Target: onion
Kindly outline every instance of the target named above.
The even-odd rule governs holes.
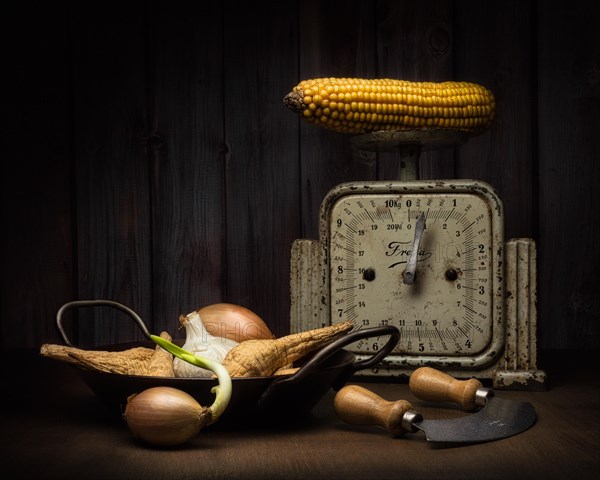
[[[150,388],[129,397],[125,408],[124,417],[130,429],[135,436],[148,443],[164,446],[172,446],[182,444],[196,436],[201,429],[212,421],[212,410],[208,407],[202,407],[192,396],[181,390],[170,387],[160,386]]]
[[[273,339],[275,337],[263,320],[257,314],[242,306],[228,303],[218,303],[203,307],[198,312],[201,317],[208,332],[214,336],[228,338],[237,342],[240,342],[251,339]]]

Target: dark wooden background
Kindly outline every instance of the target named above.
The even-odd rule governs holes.
[[[362,0],[263,1],[237,2],[87,2],[70,5],[60,2],[6,7],[2,37],[5,121],[2,167],[2,244],[0,347],[37,347],[43,342],[60,342],[54,317],[61,304],[76,299],[102,298],[119,301],[138,311],[153,331],[176,330],[178,315],[221,300],[244,305],[262,316],[277,336],[289,332],[289,252],[295,238],[317,238],[318,203],[331,187],[343,181],[394,178],[396,155],[353,154],[346,137],[303,123],[281,103],[284,95],[302,79],[323,76],[391,77],[423,81],[464,80],[484,84],[497,95],[498,113],[493,129],[458,148],[422,154],[421,178],[477,178],[494,184],[506,206],[506,237],[532,237],[538,242],[540,348],[547,350],[599,349],[600,231],[598,219],[600,146],[600,27],[592,1]],[[118,313],[93,309],[69,320],[77,344],[98,345],[141,338],[139,332]]]

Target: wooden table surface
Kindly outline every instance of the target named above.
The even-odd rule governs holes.
[[[172,449],[149,448],[136,441],[119,415],[107,409],[82,381],[73,368],[54,360],[45,359],[30,351],[2,351],[3,395],[5,408],[0,430],[2,441],[2,472],[25,478],[58,479],[186,479],[205,478],[244,479],[299,478],[322,479],[534,479],[595,478],[600,467],[600,377],[593,367],[576,369],[577,374],[571,375],[569,369],[559,368],[549,373],[550,382],[548,392],[500,391],[496,394],[510,399],[531,401],[536,409],[539,420],[531,429],[513,437],[488,443],[446,447],[427,442],[422,432],[394,438],[381,428],[349,426],[338,420],[332,408],[334,392],[330,391],[301,424],[260,429],[206,429],[186,445]],[[406,382],[364,382],[364,378],[354,378],[348,383],[358,383],[391,400],[405,398],[416,406],[420,402],[411,395]],[[447,409],[433,409],[426,405],[424,413],[441,416],[457,414]]]

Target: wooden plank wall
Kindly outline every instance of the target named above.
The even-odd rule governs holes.
[[[599,349],[600,233],[597,217],[600,150],[600,43],[591,1],[574,0],[566,6],[539,1],[353,0],[250,1],[240,10],[237,2],[129,2],[116,8],[46,4],[34,11],[12,5],[3,38],[9,87],[5,92],[8,151],[2,162],[2,245],[0,347],[37,347],[43,342],[61,342],[54,323],[57,309],[69,300],[101,298],[122,302],[137,311],[155,332],[164,329],[176,333],[178,315],[221,300],[244,305],[262,316],[277,336],[289,332],[289,247],[295,238],[317,238],[319,202],[330,188],[343,181],[396,178],[398,155],[352,152],[347,137],[304,124],[282,105],[282,97],[301,79],[322,76],[390,77],[436,81],[460,79],[486,84],[497,96],[499,117],[490,131],[457,148],[422,154],[421,178],[477,178],[492,183],[506,202],[506,237],[532,237],[538,242],[540,347],[544,349]],[[93,309],[65,318],[75,343],[86,346],[139,339],[141,334],[117,312]]]

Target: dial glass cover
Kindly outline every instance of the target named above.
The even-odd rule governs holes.
[[[342,196],[332,204],[329,219],[329,271],[331,319],[333,323],[349,319],[359,328],[394,324],[400,331],[400,339],[395,351],[401,355],[472,356],[485,351],[492,341],[496,295],[494,288],[495,263],[494,258],[493,211],[486,197],[465,191],[459,192],[350,194]],[[356,343],[351,349],[359,353],[378,349],[377,338]]]

